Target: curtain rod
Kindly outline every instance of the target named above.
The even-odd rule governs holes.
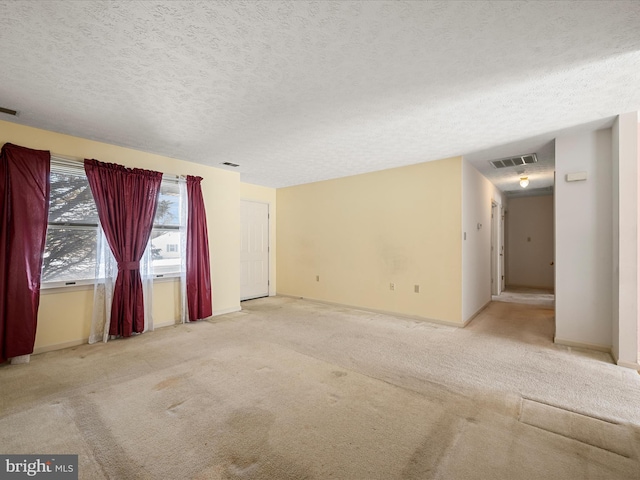
[[[51,158],[56,160],[60,163],[75,167],[79,164],[84,162],[84,159],[76,157],[68,156],[55,153],[51,153]],[[182,179],[186,179],[186,175],[181,175],[169,173],[162,172],[164,177],[170,178],[174,178],[178,180]]]

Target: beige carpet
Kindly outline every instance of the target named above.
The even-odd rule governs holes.
[[[539,306],[494,302],[464,330],[277,296],[243,303],[243,312],[217,317],[214,321],[166,328],[139,337],[33,356],[30,365],[0,366],[0,453],[79,453],[81,478],[90,479],[493,479],[640,479],[640,375],[612,364],[609,355],[553,345],[553,310]]]

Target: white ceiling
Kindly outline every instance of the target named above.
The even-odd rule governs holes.
[[[0,1],[0,106],[20,111],[18,118],[0,114],[1,119],[215,166],[227,161],[240,164],[241,180],[274,188],[462,155],[505,190],[516,188],[518,178],[496,176],[489,159],[536,152],[542,162],[531,174],[532,188],[548,186],[553,175],[553,139],[557,131],[591,122],[586,128],[607,123],[616,114],[640,109],[640,1],[526,2],[250,1]]]

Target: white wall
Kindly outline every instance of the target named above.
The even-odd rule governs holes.
[[[508,221],[507,232],[509,245],[507,270],[510,285],[531,287],[554,288],[554,267],[550,264],[554,260],[553,209],[553,195],[509,198],[507,210]]]
[[[558,137],[555,143],[556,177],[555,200],[556,267],[555,278],[556,304],[556,328],[555,341],[563,344],[587,346],[609,350],[612,344],[612,276],[611,261],[613,253],[612,236],[612,133],[610,128],[594,132]],[[565,182],[566,173],[587,172],[587,181]]]
[[[462,252],[462,299],[463,303],[462,314],[463,321],[467,321],[471,318],[491,300],[491,211],[492,201],[501,206],[503,201],[501,192],[483,176],[468,162],[463,159],[462,168],[462,229],[463,233]],[[496,238],[496,250],[501,251],[501,238]],[[502,273],[497,272],[496,281],[501,277]],[[478,230],[478,224],[483,225]],[[466,231],[466,239],[463,238]]]
[[[612,210],[614,221],[612,226],[613,238],[613,257],[612,354],[619,365],[637,368],[638,344],[638,112],[620,114],[612,129],[613,191],[613,201]]]

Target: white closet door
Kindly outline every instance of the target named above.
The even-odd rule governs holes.
[[[240,256],[241,300],[269,296],[269,205],[264,203],[241,200],[241,252]]]

